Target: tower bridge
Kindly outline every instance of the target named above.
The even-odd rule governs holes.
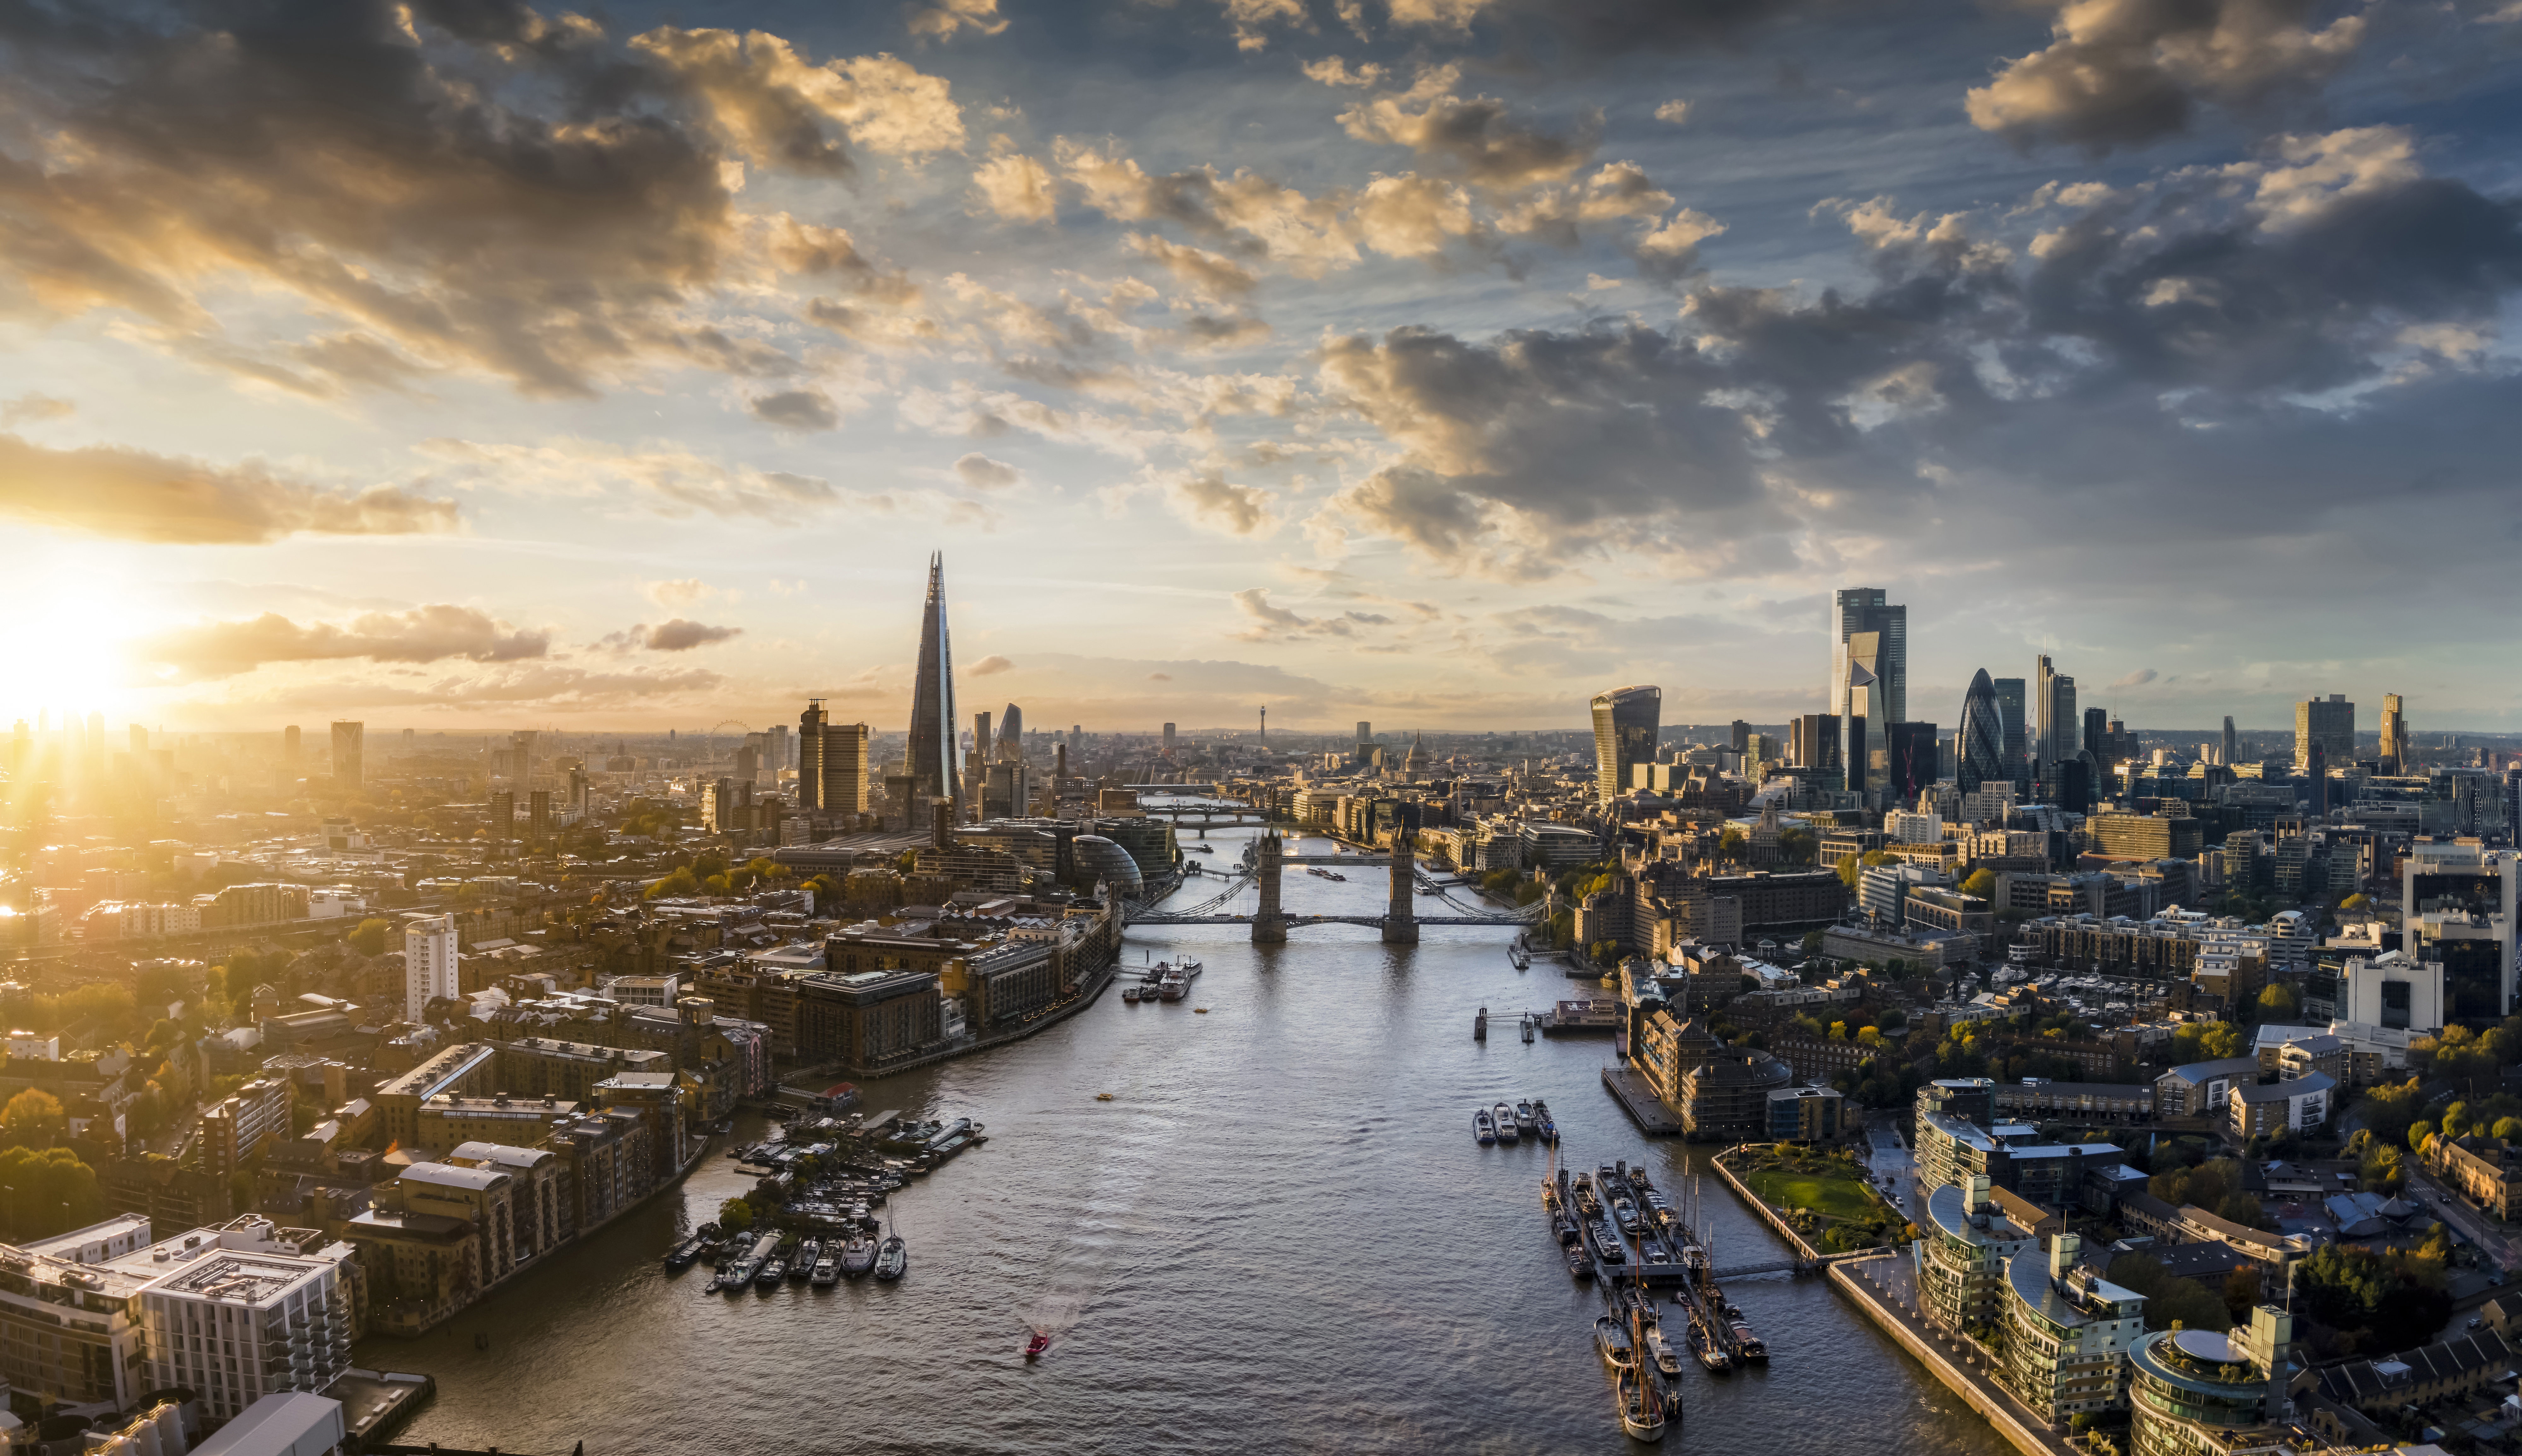
[[[1417,878],[1415,856],[1407,840],[1397,840],[1390,855],[1288,856],[1284,840],[1274,831],[1263,834],[1243,867],[1258,888],[1258,904],[1250,915],[1224,913],[1224,906],[1240,892],[1242,876],[1208,900],[1171,912],[1153,911],[1132,917],[1133,925],[1249,924],[1254,944],[1283,944],[1290,929],[1312,925],[1342,924],[1377,927],[1386,944],[1418,944],[1421,926],[1530,926],[1541,907],[1537,905],[1517,912],[1447,916],[1420,916],[1414,903]],[[1388,905],[1383,915],[1290,914],[1284,908],[1282,877],[1284,863],[1385,863],[1391,870]]]

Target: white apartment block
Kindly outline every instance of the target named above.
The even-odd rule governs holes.
[[[416,918],[405,925],[406,1020],[420,1023],[428,1003],[434,998],[459,999],[457,933],[452,915]]]

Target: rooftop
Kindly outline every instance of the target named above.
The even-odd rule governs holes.
[[[222,1251],[197,1261],[192,1267],[160,1282],[152,1293],[177,1293],[204,1298],[257,1305],[273,1302],[330,1264],[305,1259]]]

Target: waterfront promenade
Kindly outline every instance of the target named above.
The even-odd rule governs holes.
[[[1987,1353],[1976,1344],[1927,1322],[1919,1311],[1913,1272],[1906,1250],[1831,1264],[1826,1274],[1832,1285],[1930,1373],[1988,1422],[1993,1431],[2027,1456],[2080,1456],[2058,1433],[1992,1376]]]

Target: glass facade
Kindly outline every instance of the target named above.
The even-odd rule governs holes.
[[[2006,763],[2007,728],[1994,686],[1985,670],[1980,668],[1965,695],[1955,746],[1955,780],[1963,795],[1975,793],[1987,783],[2011,779]]]
[[[1598,759],[1598,798],[1609,804],[1629,787],[1634,765],[1653,762],[1659,726],[1660,688],[1653,686],[1627,686],[1597,695],[1591,702]]]
[[[917,676],[914,686],[908,754],[913,791],[937,799],[954,799],[958,780],[958,758],[946,603],[942,581],[942,552],[932,556],[922,621]]]

